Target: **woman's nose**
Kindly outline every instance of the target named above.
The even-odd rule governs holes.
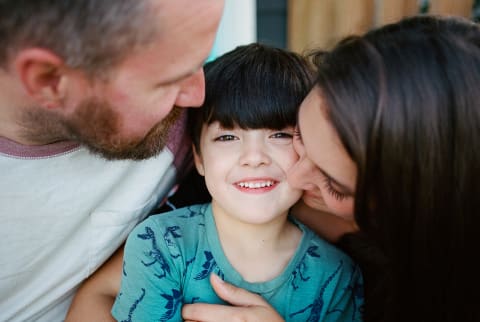
[[[287,174],[287,179],[289,183],[293,188],[305,190],[311,190],[315,188],[315,184],[310,180],[312,178],[315,171],[315,167],[313,163],[309,159],[304,156],[300,156],[298,160],[289,170]]]

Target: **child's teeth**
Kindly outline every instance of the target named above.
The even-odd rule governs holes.
[[[252,189],[256,188],[260,188],[272,186],[274,182],[270,181],[265,181],[267,182],[241,182],[238,184],[240,187],[244,187]]]

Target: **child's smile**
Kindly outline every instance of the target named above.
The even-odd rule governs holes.
[[[235,183],[235,184],[237,188],[238,189],[243,192],[256,193],[268,192],[274,189],[278,183],[279,182],[275,180],[270,178],[258,178],[256,179],[250,179],[242,181]]]

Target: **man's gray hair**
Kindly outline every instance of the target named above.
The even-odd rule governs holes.
[[[38,47],[48,49],[61,57],[69,67],[81,69],[92,76],[106,70],[122,60],[135,49],[151,40],[156,32],[155,23],[152,13],[152,1],[158,0],[0,0],[0,67],[5,68],[10,57],[22,49],[32,47]]]

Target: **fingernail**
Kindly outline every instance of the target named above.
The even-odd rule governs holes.
[[[218,282],[223,284],[224,282],[217,274],[213,273],[211,273],[211,277],[217,281]]]

